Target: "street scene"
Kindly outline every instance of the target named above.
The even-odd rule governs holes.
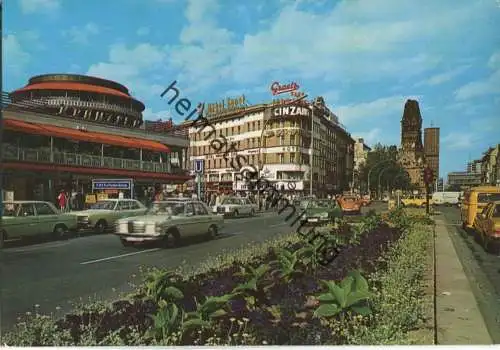
[[[222,0],[146,1],[68,3],[60,0],[22,0],[0,3],[3,18],[4,74],[0,126],[0,341],[3,346],[68,346],[411,345],[488,345],[500,343],[500,172],[500,53],[492,34],[500,24],[500,9],[494,1],[427,2],[422,8],[425,21],[411,13],[412,2],[324,1],[231,2]],[[463,27],[485,41],[464,41]]]

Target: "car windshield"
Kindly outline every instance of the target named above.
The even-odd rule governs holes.
[[[150,215],[171,215],[176,216],[183,215],[185,211],[185,203],[181,201],[167,201],[165,202],[157,202],[153,204],[151,208],[148,209],[147,214]]]
[[[322,200],[315,200],[310,202],[308,206],[308,207],[313,208],[328,208],[332,206],[332,204],[330,201]]]
[[[97,201],[97,202],[91,205],[90,208],[91,209],[104,210],[114,210],[115,207],[117,202],[113,201]]]
[[[241,203],[239,199],[237,198],[233,198],[229,197],[231,198],[226,198],[222,201],[222,205],[234,205],[239,204]]]
[[[351,202],[356,201],[356,198],[354,197],[343,197],[343,200],[346,201]]]

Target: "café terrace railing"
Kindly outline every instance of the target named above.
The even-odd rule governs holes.
[[[2,145],[3,158],[3,162],[12,161],[34,162],[56,164],[72,166],[77,166],[99,168],[105,168],[163,173],[170,173],[178,175],[188,175],[188,171],[176,167],[172,167],[169,163],[165,163],[146,161],[135,160],[104,156],[98,156],[82,154],[53,151],[41,149],[37,149],[17,147],[9,144]]]

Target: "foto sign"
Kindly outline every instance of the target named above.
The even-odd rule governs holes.
[[[291,92],[296,91],[298,90],[300,86],[295,82],[292,82],[288,84],[282,85],[278,82],[273,82],[271,85],[270,89],[272,93],[273,96],[279,95],[279,94]]]
[[[196,159],[194,162],[194,169],[195,173],[200,174],[202,174],[204,171],[204,160],[202,159]]]

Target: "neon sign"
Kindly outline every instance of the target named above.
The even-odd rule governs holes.
[[[273,82],[270,88],[273,96],[277,95],[298,90],[300,86],[295,82],[294,82],[288,84],[282,85],[281,86],[279,82]]]

